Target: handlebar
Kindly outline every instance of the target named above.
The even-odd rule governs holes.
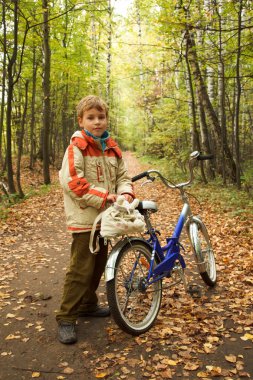
[[[213,154],[207,155],[202,155],[200,154],[197,158],[197,160],[207,160],[214,159],[214,155]]]
[[[148,176],[149,172],[150,171],[146,171],[137,175],[132,178],[132,182],[134,182],[138,180]]]
[[[189,185],[193,180],[193,165],[194,161],[199,160],[197,161],[209,160],[214,158],[214,155],[211,154],[207,155],[202,155],[199,151],[195,151],[190,154],[189,165],[190,175],[190,179],[186,182],[177,184],[173,184],[171,183],[157,170],[152,169],[141,173],[137,175],[132,178],[132,182],[134,182],[143,178],[146,177],[148,180],[153,182],[157,177],[159,177],[166,187],[174,189],[177,188],[182,188],[185,186]],[[158,176],[154,177],[151,177],[151,174],[155,174]]]

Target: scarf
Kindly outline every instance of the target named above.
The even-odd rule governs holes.
[[[101,137],[97,137],[95,136],[87,130],[84,130],[86,134],[86,135],[91,137],[96,141],[100,142],[102,147],[102,151],[104,152],[106,148],[106,142],[110,136],[108,131],[105,131],[102,135]]]

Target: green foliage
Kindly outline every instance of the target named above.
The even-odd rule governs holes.
[[[252,160],[250,160],[246,163],[249,164],[245,167],[243,175],[241,177],[242,181],[242,185],[245,190],[250,194],[253,194],[253,164]]]
[[[238,191],[235,186],[230,185],[226,187],[222,184],[222,180],[218,177],[215,181],[211,181],[207,184],[204,184],[201,178],[199,167],[194,170],[195,176],[194,182],[189,188],[189,193],[194,194],[203,206],[207,202],[213,203],[222,211],[232,217],[236,216],[246,221],[248,217],[252,218],[253,212],[253,199],[252,194],[245,190]],[[184,170],[177,164],[175,160],[160,159],[148,156],[143,157],[138,157],[142,163],[149,166],[149,168],[154,168],[162,172],[171,183],[178,183],[188,180],[188,169],[186,165],[189,157],[185,157],[184,164]]]
[[[80,98],[90,93],[106,97],[106,88],[108,77],[108,57],[111,53],[112,63],[110,73],[110,131],[124,149],[135,151],[141,156],[146,155],[157,158],[168,168],[173,167],[179,175],[186,172],[185,165],[189,152],[193,150],[191,137],[193,122],[186,57],[187,53],[185,35],[188,26],[195,40],[199,66],[210,95],[213,108],[219,118],[219,95],[221,72],[221,59],[224,67],[225,83],[225,107],[227,135],[229,146],[235,157],[234,132],[236,89],[236,72],[238,24],[238,3],[234,2],[221,2],[219,8],[216,2],[196,1],[139,0],[132,2],[128,13],[125,17],[117,16],[114,9],[112,16],[112,45],[110,51],[108,47],[109,27],[108,1],[88,2],[83,3],[76,0],[54,1],[49,3],[51,63],[51,127],[50,138],[52,160],[61,160],[65,143],[76,128],[75,107]],[[17,142],[16,134],[20,127],[24,105],[24,95],[25,81],[29,79],[28,108],[24,141],[24,153],[29,153],[33,143],[37,154],[41,148],[43,101],[42,89],[43,73],[43,13],[41,0],[34,2],[23,0],[19,5],[18,52],[14,78],[21,66],[21,77],[14,89],[12,138],[15,155]],[[244,188],[252,191],[252,172],[250,162],[252,155],[252,111],[253,101],[252,90],[253,66],[251,61],[252,45],[251,21],[253,14],[252,2],[243,2],[243,28],[241,36],[240,59],[241,83],[240,126],[239,137],[241,151],[242,181]],[[7,47],[10,58],[14,44],[13,31],[13,5],[11,1],[6,1]],[[31,142],[32,96],[33,80],[36,80],[34,142]],[[195,99],[196,123],[201,146],[200,120],[193,72],[190,72]],[[4,113],[2,153],[5,153],[6,127],[5,122],[6,108]],[[212,143],[215,142],[216,137],[211,129],[207,118],[208,133]],[[29,29],[24,42],[25,31]],[[0,59],[3,61],[3,51]]]

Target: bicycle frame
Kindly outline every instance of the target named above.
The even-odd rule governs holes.
[[[152,247],[151,263],[147,280],[147,286],[165,277],[169,276],[175,265],[175,261],[179,261],[183,269],[187,266],[186,265],[183,257],[180,253],[180,248],[183,248],[179,241],[182,230],[187,220],[187,218],[191,213],[190,207],[188,203],[184,203],[184,205],[180,215],[173,233],[172,237],[167,238],[167,244],[164,246],[162,248],[154,230],[151,227],[150,221],[146,218],[146,222],[149,227],[150,238],[147,241]],[[159,257],[160,263],[153,269],[155,254]]]

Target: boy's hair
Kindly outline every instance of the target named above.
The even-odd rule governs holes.
[[[77,112],[77,116],[82,118],[84,112],[93,108],[95,108],[100,111],[104,111],[106,113],[106,117],[108,117],[108,107],[104,100],[97,96],[91,95],[89,95],[81,99],[76,108]]]

